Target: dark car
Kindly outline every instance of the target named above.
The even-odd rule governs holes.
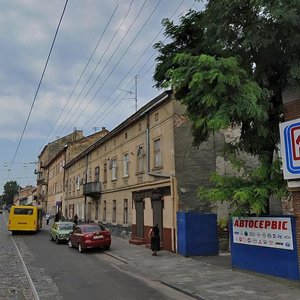
[[[59,221],[61,222],[54,222],[53,226],[51,227],[49,232],[50,236],[50,238],[53,242],[53,239],[57,244],[61,242],[65,242],[68,241],[70,233],[72,233],[75,225],[75,223],[71,222]]]
[[[111,236],[109,231],[105,229],[102,225],[98,224],[82,224],[74,227],[73,231],[69,237],[68,245],[70,248],[74,247],[78,247],[79,252],[83,253],[86,249],[95,248],[102,248],[109,251],[111,244]]]

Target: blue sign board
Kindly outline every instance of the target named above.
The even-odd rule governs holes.
[[[296,236],[295,221],[295,217],[291,216],[278,217],[274,218],[273,216],[269,217],[265,216],[264,218],[256,217],[253,222],[253,218],[245,218],[241,219],[233,218],[231,220],[230,232],[231,236],[231,250],[232,266],[236,268],[252,271],[259,273],[285,278],[291,280],[300,280],[299,271],[299,267]],[[281,230],[276,230],[280,225],[285,224],[281,229],[287,228],[287,235],[280,238]],[[263,241],[262,245],[248,241],[248,236]],[[239,242],[239,237],[245,237],[245,243]],[[273,231],[272,235],[269,235],[269,231],[270,227]],[[283,245],[280,247],[279,241],[282,240]],[[287,245],[287,240],[290,240],[291,245]],[[273,234],[275,234],[277,238],[273,239]],[[275,242],[273,245],[268,242]],[[257,219],[259,221],[255,223]]]

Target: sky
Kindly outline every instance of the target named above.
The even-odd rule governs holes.
[[[180,16],[187,13],[189,9],[202,10],[203,2],[191,0],[73,0],[67,1],[63,0],[0,0],[0,151],[0,195],[3,191],[3,187],[7,181],[14,180],[22,187],[29,185],[36,185],[36,176],[34,172],[38,157],[45,145],[78,129],[83,131],[85,137],[105,127],[110,131],[135,112],[136,106],[141,107],[163,91],[154,88],[153,74],[157,53],[153,46],[157,41],[165,41],[164,31],[161,22],[163,18],[170,18],[177,24]],[[57,35],[43,77],[42,76],[56,31]]]

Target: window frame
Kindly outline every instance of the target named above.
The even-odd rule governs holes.
[[[126,178],[124,177],[129,177],[129,154],[127,153],[123,155],[123,177]]]
[[[161,168],[162,166],[162,161],[161,144],[161,139],[159,138],[157,139],[155,139],[153,143],[154,145],[154,168]]]

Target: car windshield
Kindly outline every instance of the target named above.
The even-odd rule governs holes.
[[[72,230],[73,229],[73,225],[71,224],[61,224],[58,226],[58,230]]]
[[[86,232],[95,232],[103,230],[105,230],[102,226],[98,225],[93,225],[95,226],[87,226],[83,228],[83,231]]]

